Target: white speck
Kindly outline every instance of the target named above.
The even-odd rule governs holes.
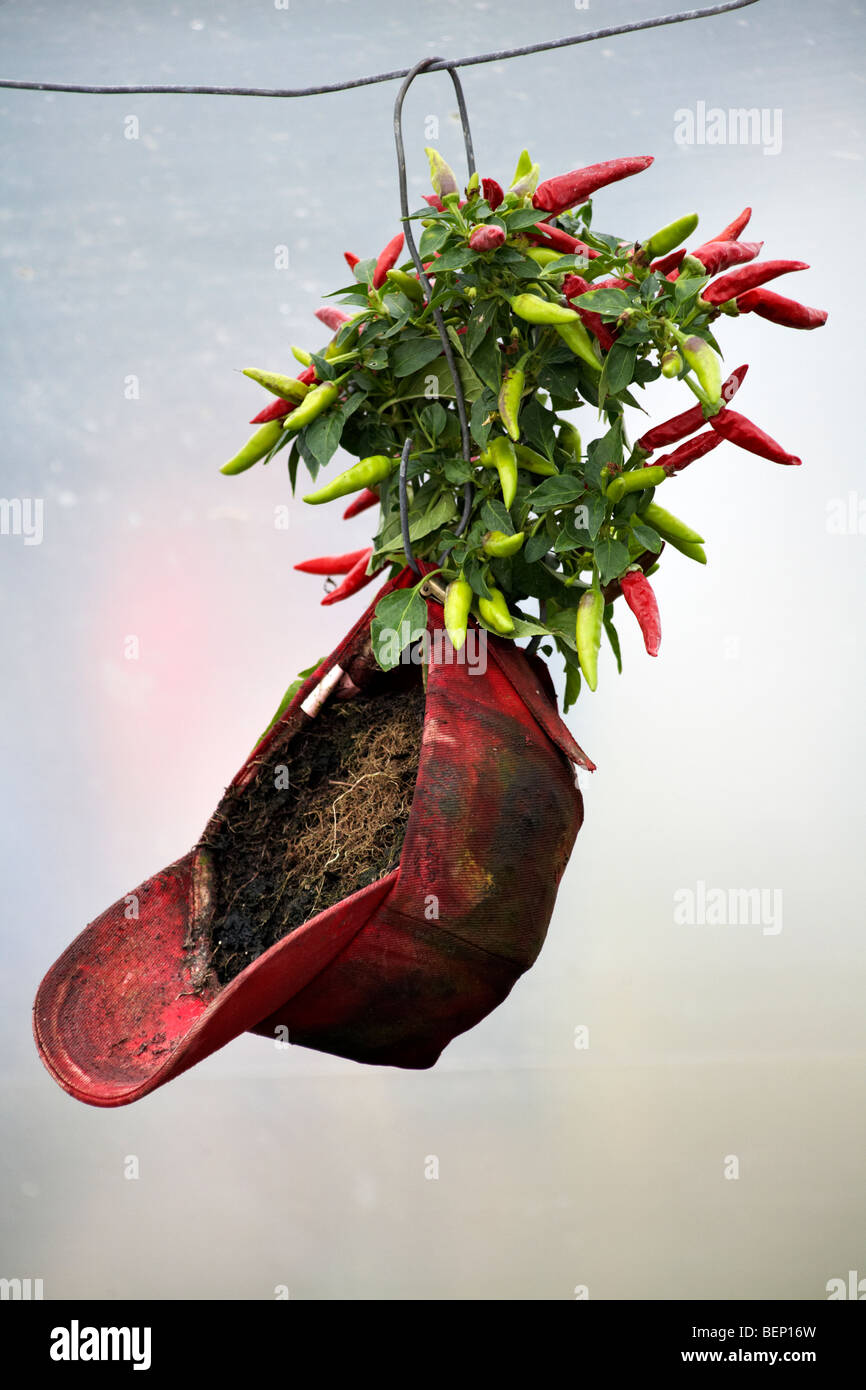
[[[204,21],[198,19],[190,21],[190,29],[194,31],[202,31],[205,27]]]
[[[40,1189],[36,1183],[29,1181],[25,1181],[21,1183],[21,1194],[29,1198],[34,1198],[39,1196]]]
[[[70,491],[65,490],[58,493],[57,498],[58,505],[64,508],[71,508],[77,505],[77,495]]]
[[[127,517],[127,523],[132,528],[138,528],[141,524],[141,517],[139,513],[134,512],[130,512]]]

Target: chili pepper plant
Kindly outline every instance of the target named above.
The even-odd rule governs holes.
[[[649,655],[658,654],[662,626],[650,579],[665,545],[705,564],[704,537],[668,510],[669,480],[726,440],[780,465],[801,461],[731,405],[749,368],[723,369],[720,337],[745,312],[800,330],[820,327],[828,315],[763,288],[769,280],[809,268],[798,260],[760,260],[763,243],[743,239],[752,209],[688,251],[699,217],[685,214],[647,237],[639,226],[625,236],[600,230],[592,198],[607,185],[650,168],[652,156],[613,159],[539,182],[539,168],[523,150],[507,191],[495,179],[473,176],[461,196],[455,174],[436,151],[428,150],[433,190],[409,219],[416,228],[417,252],[408,256],[402,231],[374,258],[344,254],[354,278],[327,296],[345,307],[320,309],[317,316],[334,334],[318,351],[292,350],[305,369],[297,375],[246,370],[275,399],[252,421],[260,428],[222,471],[234,475],[285,450],[292,490],[302,461],[316,486],[303,500],[316,506],[357,494],[344,516],[378,507],[375,536],[364,549],[302,562],[296,568],[342,578],[323,603],[347,598],[379,575],[395,576],[406,566],[398,478],[402,450],[409,439],[406,485],[408,540],[423,576],[416,586],[384,597],[372,625],[374,652],[384,670],[425,630],[427,610],[418,590],[432,572],[445,590],[444,621],[454,647],[462,647],[471,615],[482,628],[510,640],[550,638],[565,662],[565,710],[575,702],[583,683],[596,690],[599,646],[605,634],[622,669],[613,606],[621,595],[640,626]],[[690,406],[648,431],[640,423],[652,388],[672,392],[667,381],[677,381]],[[461,429],[452,374],[436,319],[444,328],[465,398],[469,447]],[[360,461],[325,482],[338,448]]]

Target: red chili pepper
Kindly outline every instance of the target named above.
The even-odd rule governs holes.
[[[809,268],[807,263],[797,261],[779,260],[773,260],[762,263],[754,263],[735,270],[715,281],[704,289],[701,296],[706,302],[713,304],[721,304],[780,275]]]
[[[502,188],[496,180],[489,178],[482,178],[481,183],[483,194],[491,210],[494,211],[502,202],[504,198],[504,193]]]
[[[445,207],[440,197],[436,194],[426,194],[422,196],[426,202],[437,211],[443,212],[445,211]]]
[[[343,519],[350,519],[368,509],[379,504],[379,494],[372,490],[365,488],[347,507],[343,514]]]
[[[654,161],[652,156],[639,157],[628,157],[607,161],[570,172],[542,182],[535,191],[532,201],[535,208],[556,215],[584,202],[599,189],[619,180],[644,170]]]
[[[344,252],[343,255],[350,269],[353,269],[359,262],[360,258],[352,253],[348,252]]]
[[[711,240],[716,241],[738,240],[742,232],[748,223],[751,217],[752,209],[748,206],[743,212]]]
[[[678,442],[702,427],[705,422],[701,405],[699,404],[651,429],[638,440],[638,444],[644,451],[651,453],[655,450]],[[727,402],[733,399],[748,372],[748,364],[744,364],[734,370],[723,384],[721,390],[722,397]]]
[[[732,266],[754,260],[760,253],[764,243],[753,243],[733,241],[707,242],[689,254],[701,262],[707,274],[716,275]]]
[[[397,262],[404,243],[404,235],[402,231],[389,241],[378,257],[375,268],[372,284],[374,289],[379,289],[384,283],[387,273]]]
[[[620,588],[628,606],[635,615],[643,635],[646,649],[649,655],[654,656],[658,654],[661,637],[661,627],[658,606],[654,592],[645,574],[640,570],[631,570],[619,580]]]
[[[709,430],[685,442],[675,451],[656,460],[654,465],[663,467],[669,475],[681,471],[692,462],[708,453],[722,442],[722,437],[719,433]]]
[[[565,254],[579,254],[589,259],[597,258],[600,253],[582,241],[559,228],[553,227],[540,221],[529,235],[529,239],[534,243],[549,247],[551,249],[560,250]]]
[[[781,445],[746,417],[734,411],[724,410],[710,421],[711,426],[724,438],[747,450],[776,463],[787,465],[801,465],[802,459],[787,452]]]
[[[826,311],[810,307],[762,288],[757,288],[738,296],[736,301],[739,312],[753,312],[770,321],[785,326],[800,329],[812,329],[820,327],[826,322],[828,315]]]
[[[607,278],[593,282],[590,287],[593,290],[600,288],[625,288],[629,289],[634,288],[636,282],[632,280],[622,279],[614,277]]]
[[[260,424],[282,418],[295,409],[295,403],[284,400],[280,398],[276,398],[267,406],[262,409],[249,423],[254,424]]]
[[[315,310],[315,316],[326,326],[333,332],[338,331],[342,325],[348,321],[349,315],[337,308],[332,306],[325,306]]]
[[[609,350],[615,342],[615,335],[598,314],[575,306],[584,324],[595,336],[604,350]],[[562,291],[566,299],[571,300],[591,290],[593,286],[582,277],[574,274],[568,274],[563,282]]]
[[[472,230],[468,240],[469,247],[473,250],[481,252],[495,250],[504,243],[506,236],[504,229],[495,224],[480,224]]]
[[[351,596],[359,591],[372,581],[381,570],[381,566],[371,574],[366,573],[368,562],[373,552],[371,547],[362,553],[357,562],[347,574],[342,583],[324,597],[321,601],[323,606],[327,606]]]
[[[343,555],[317,557],[297,563],[294,568],[301,572],[327,576],[348,574],[360,560],[362,556],[368,559],[371,552],[370,548],[366,547]]]
[[[686,253],[686,248],[681,247],[652,263],[650,267],[650,271],[660,274],[668,275],[670,272],[678,269]]]

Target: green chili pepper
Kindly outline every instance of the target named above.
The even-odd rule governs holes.
[[[224,474],[231,475],[243,472],[269,453],[282,436],[283,419],[278,419],[265,424],[254,434],[243,448],[219,470]]]
[[[484,622],[496,632],[502,635],[508,635],[514,631],[514,624],[504,594],[498,589],[490,585],[491,599],[478,598],[478,610]]]
[[[480,461],[483,466],[496,468],[499,476],[503,500],[506,508],[510,508],[513,503],[517,487],[517,459],[514,443],[506,436],[500,435],[493,439],[480,456]]]
[[[602,632],[605,603],[601,590],[593,588],[584,593],[578,605],[576,624],[576,641],[578,657],[581,669],[590,689],[594,692],[597,687],[597,666]]]
[[[627,493],[642,491],[665,481],[668,475],[663,467],[656,465],[619,474],[612,479],[606,490],[606,494],[609,500],[616,503]]]
[[[305,366],[310,366],[312,362],[312,357],[310,353],[303,349],[293,345],[290,350],[295,358]]]
[[[559,471],[557,467],[543,456],[525,445],[516,442],[514,447],[519,466],[528,471],[543,476],[553,476],[558,475]]]
[[[327,382],[311,389],[301,404],[283,420],[283,429],[291,433],[296,433],[316,418],[336,400],[339,394],[339,388],[334,382]]]
[[[542,247],[529,247],[524,249],[523,254],[531,259],[542,268],[559,259],[561,259],[562,253],[558,251]]]
[[[575,355],[579,357],[594,370],[600,372],[602,364],[598,357],[590,337],[586,329],[579,320],[572,322],[555,322],[556,330]]]
[[[518,364],[507,371],[503,379],[498,399],[498,411],[509,437],[513,442],[519,439],[519,429],[518,418],[525,381],[525,373],[521,365]]]
[[[678,376],[682,369],[683,365],[683,360],[678,351],[674,350],[668,350],[663,355],[661,359],[661,372],[664,377],[669,379]]]
[[[451,582],[446,589],[444,604],[444,622],[452,644],[456,650],[460,650],[465,642],[469,615],[473,594],[471,587],[461,574],[459,578]]]
[[[664,539],[674,545],[677,540],[686,543],[701,545],[704,538],[678,518],[655,503],[651,502],[641,509],[640,515]]]
[[[702,564],[707,564],[707,557],[702,545],[698,542],[689,542],[673,536],[665,537],[668,544],[688,557]]]
[[[276,373],[261,371],[257,369],[243,369],[243,374],[255,381],[274,395],[298,405],[309,392],[309,386],[295,378]]]
[[[405,272],[395,269],[390,269],[386,275],[386,280],[392,284],[394,288],[401,292],[414,303],[420,303],[423,299],[423,290],[418,280]]]
[[[483,550],[489,555],[496,557],[508,557],[514,555],[522,548],[525,533],[521,531],[513,535],[508,535],[502,531],[494,530],[486,533],[483,539]]]
[[[677,219],[655,233],[642,245],[640,255],[642,260],[652,260],[663,256],[673,250],[689,237],[695,229],[699,220],[697,214],[690,214]]]
[[[324,503],[350,494],[365,488],[371,488],[389,476],[399,461],[382,455],[376,455],[361,460],[317,491],[303,497],[303,501],[313,504]]]
[[[579,460],[582,452],[581,437],[577,427],[570,422],[562,422],[559,433],[558,440],[561,447],[573,455],[575,460]]]
[[[681,352],[687,363],[694,372],[710,403],[717,404],[721,399],[721,366],[720,359],[707,342],[696,336],[679,335]]]
[[[524,320],[533,324],[558,326],[572,324],[580,319],[577,312],[552,301],[530,293],[523,293],[510,298],[509,302],[514,313]]]

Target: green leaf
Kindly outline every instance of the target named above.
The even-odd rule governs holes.
[[[384,597],[377,605],[371,625],[371,638],[373,651],[380,668],[385,671],[393,669],[398,663],[403,650],[421,638],[427,627],[427,605],[416,588],[396,591]]]
[[[599,314],[604,318],[617,318],[625,310],[632,306],[632,299],[626,292],[620,289],[604,287],[586,292],[572,302],[578,306]]]
[[[546,363],[540,370],[538,374],[538,385],[563,401],[573,403],[578,380],[578,376],[574,365],[575,359],[572,355],[567,361]]]
[[[323,354],[315,352],[311,354],[312,363],[315,368],[320,381],[329,381],[334,380],[337,375],[337,369],[325,358]]]
[[[437,277],[446,272],[461,269],[471,264],[478,259],[478,254],[466,244],[456,246],[445,252],[436,259],[435,266],[430,268]]]
[[[499,530],[509,536],[515,534],[515,529],[509,512],[502,501],[494,498],[485,499],[481,512],[481,520],[486,530]]]
[[[618,673],[622,674],[622,664],[620,643],[616,629],[613,622],[613,605],[611,604],[605,606],[603,620],[604,628],[607,635],[616,660]]]
[[[413,517],[411,508],[410,515],[409,535],[411,541],[418,541],[447,524],[456,514],[456,506],[453,496],[449,493],[445,493],[431,501],[423,513]]]
[[[502,366],[502,357],[496,336],[492,333],[488,333],[481,341],[474,351],[470,352],[466,349],[473,368],[480,380],[490,389],[498,393],[501,384]]]
[[[442,470],[447,481],[454,486],[461,486],[474,477],[474,467],[461,458],[446,459],[442,465]]]
[[[587,530],[594,541],[606,515],[606,500],[598,493],[588,495],[583,501],[587,514]]]
[[[420,371],[405,379],[393,399],[400,400],[422,397],[432,400],[455,397],[454,383],[446,359],[442,356],[432,361]],[[470,401],[476,400],[485,388],[469,364],[461,358],[457,358],[456,363],[466,399]]]
[[[494,327],[498,305],[497,300],[488,298],[476,301],[468,321],[467,332],[465,339],[465,349],[468,356],[472,357],[482,341],[491,331]]]
[[[595,558],[599,571],[602,584],[606,584],[618,577],[620,573],[624,571],[629,562],[629,553],[626,545],[611,537],[606,537],[596,543],[595,550]]]
[[[513,639],[528,638],[536,636],[550,636],[550,629],[535,619],[530,619],[515,612],[513,606],[511,610],[514,626]]]
[[[486,448],[493,422],[488,418],[496,404],[495,397],[491,403],[486,391],[472,404],[470,420],[470,430],[473,438],[482,450]]]
[[[441,223],[424,229],[419,246],[419,254],[422,260],[430,259],[434,251],[439,251],[445,244],[451,235],[451,227],[446,223]],[[358,266],[354,271],[357,275]]]
[[[338,411],[326,411],[301,431],[307,447],[322,467],[327,465],[338,447],[345,421],[344,416]]]
[[[300,673],[287,689],[273,717],[265,729],[256,741],[256,746],[282,716],[292,702],[307,678],[312,675],[322,663],[322,659],[320,659],[311,666]]]
[[[446,427],[448,419],[448,414],[444,407],[436,401],[422,409],[420,413],[420,419],[423,427],[431,438],[436,439]]]
[[[661,548],[661,538],[653,528],[645,523],[638,523],[632,525],[632,534],[643,548],[657,554]]]
[[[687,300],[698,293],[706,284],[709,277],[684,276],[677,279],[674,286],[675,299],[678,305],[682,305]]]
[[[521,433],[530,446],[536,448],[546,457],[552,461],[556,440],[554,427],[555,417],[552,412],[544,408],[537,398],[531,397],[522,404],[520,415]]]
[[[477,556],[471,555],[466,560],[464,566],[464,576],[477,596],[487,599],[492,597],[485,575],[483,567]]]
[[[612,394],[617,394],[632,382],[637,352],[636,347],[629,347],[617,342],[611,348],[606,358],[605,365],[605,372],[608,391]]]
[[[528,538],[523,547],[523,553],[526,560],[529,564],[536,562],[552,548],[551,539],[543,525],[536,533]]]
[[[374,276],[377,260],[376,256],[359,261],[353,268],[353,273],[356,279],[361,283],[369,286]]]
[[[442,354],[442,343],[438,336],[434,337],[415,337],[399,343],[394,347],[391,357],[392,370],[395,377],[402,378],[411,375]]]
[[[563,704],[563,710],[566,714],[579,698],[581,686],[581,674],[579,666],[574,665],[566,660],[565,669],[565,686]]]
[[[297,438],[294,439],[288,461],[288,471],[291,490],[294,496],[296,486],[297,472],[300,459],[300,453]]]
[[[507,230],[511,234],[537,224],[544,214],[535,209],[519,209],[512,212],[505,212],[500,219],[505,223]]]
[[[529,493],[528,501],[532,509],[537,513],[541,513],[568,505],[576,501],[584,491],[584,485],[582,481],[570,475],[558,475],[546,479]]]

